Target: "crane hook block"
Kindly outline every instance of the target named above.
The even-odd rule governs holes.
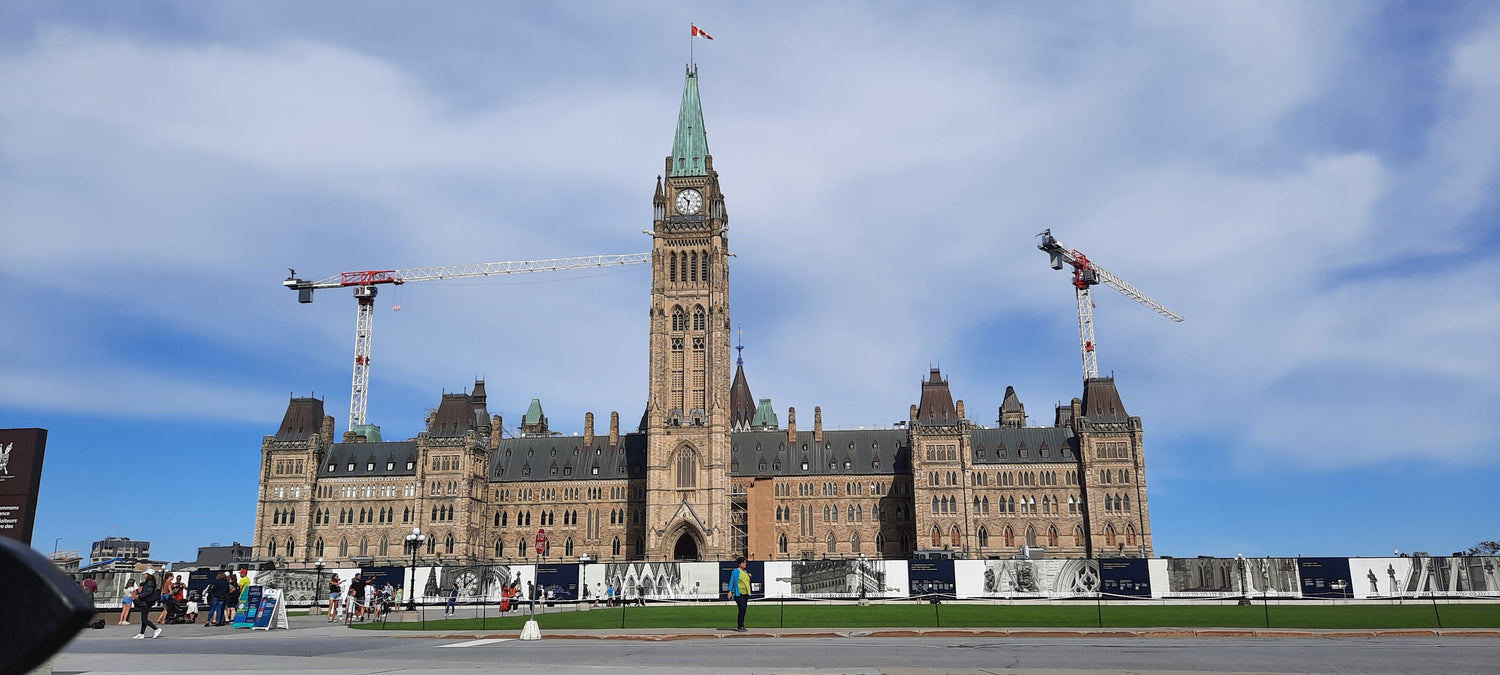
[[[314,289],[310,288],[298,288],[298,302],[304,304],[308,304],[313,302],[313,295]]]

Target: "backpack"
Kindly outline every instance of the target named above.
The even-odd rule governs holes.
[[[106,624],[105,620],[101,619],[90,624],[90,628],[95,629],[104,629]]]

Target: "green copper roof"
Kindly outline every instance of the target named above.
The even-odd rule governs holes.
[[[531,402],[528,409],[523,418],[523,424],[537,424],[541,422],[543,415],[540,400],[534,397]]]
[[[363,424],[361,425],[354,425],[351,430],[365,438],[367,442],[374,443],[379,443],[383,442],[381,436],[380,427],[376,425]]]
[[[706,158],[709,154],[699,94],[696,68],[687,71],[678,122],[672,150],[673,165],[669,176],[707,176]]]
[[[778,424],[777,416],[771,405],[771,398],[759,398],[758,406],[751,424],[752,427],[760,427],[777,428]]]

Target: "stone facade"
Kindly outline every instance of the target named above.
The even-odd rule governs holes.
[[[424,536],[420,557],[457,564],[530,559],[537,529],[549,531],[548,560],[787,558],[951,556],[1010,558],[1030,546],[1064,557],[1148,556],[1152,553],[1140,417],[1128,417],[1112,378],[1089,379],[1080,398],[1057,408],[1051,426],[1027,426],[1024,406],[1009,388],[992,425],[973,422],[936,368],[927,375],[903,428],[825,430],[816,408],[811,429],[799,430],[795,408],[780,428],[767,399],[753,400],[741,362],[731,382],[727,210],[703,129],[696,71],[688,72],[674,145],[653,195],[649,402],[637,428],[621,433],[619,412],[611,412],[608,435],[595,434],[593,413],[586,413],[581,437],[552,433],[539,401],[533,399],[515,437],[503,438],[504,421],[487,413],[484,382],[476,382],[472,393],[445,394],[416,438],[388,443],[350,431],[338,439],[319,399],[293,398],[276,434],[265,437],[255,536],[256,555],[291,565],[400,564],[406,536],[419,526]]]

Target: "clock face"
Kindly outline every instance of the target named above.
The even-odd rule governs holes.
[[[702,205],[702,196],[696,189],[686,189],[678,193],[675,201],[675,205],[677,213],[685,215],[694,215],[700,212]]]

